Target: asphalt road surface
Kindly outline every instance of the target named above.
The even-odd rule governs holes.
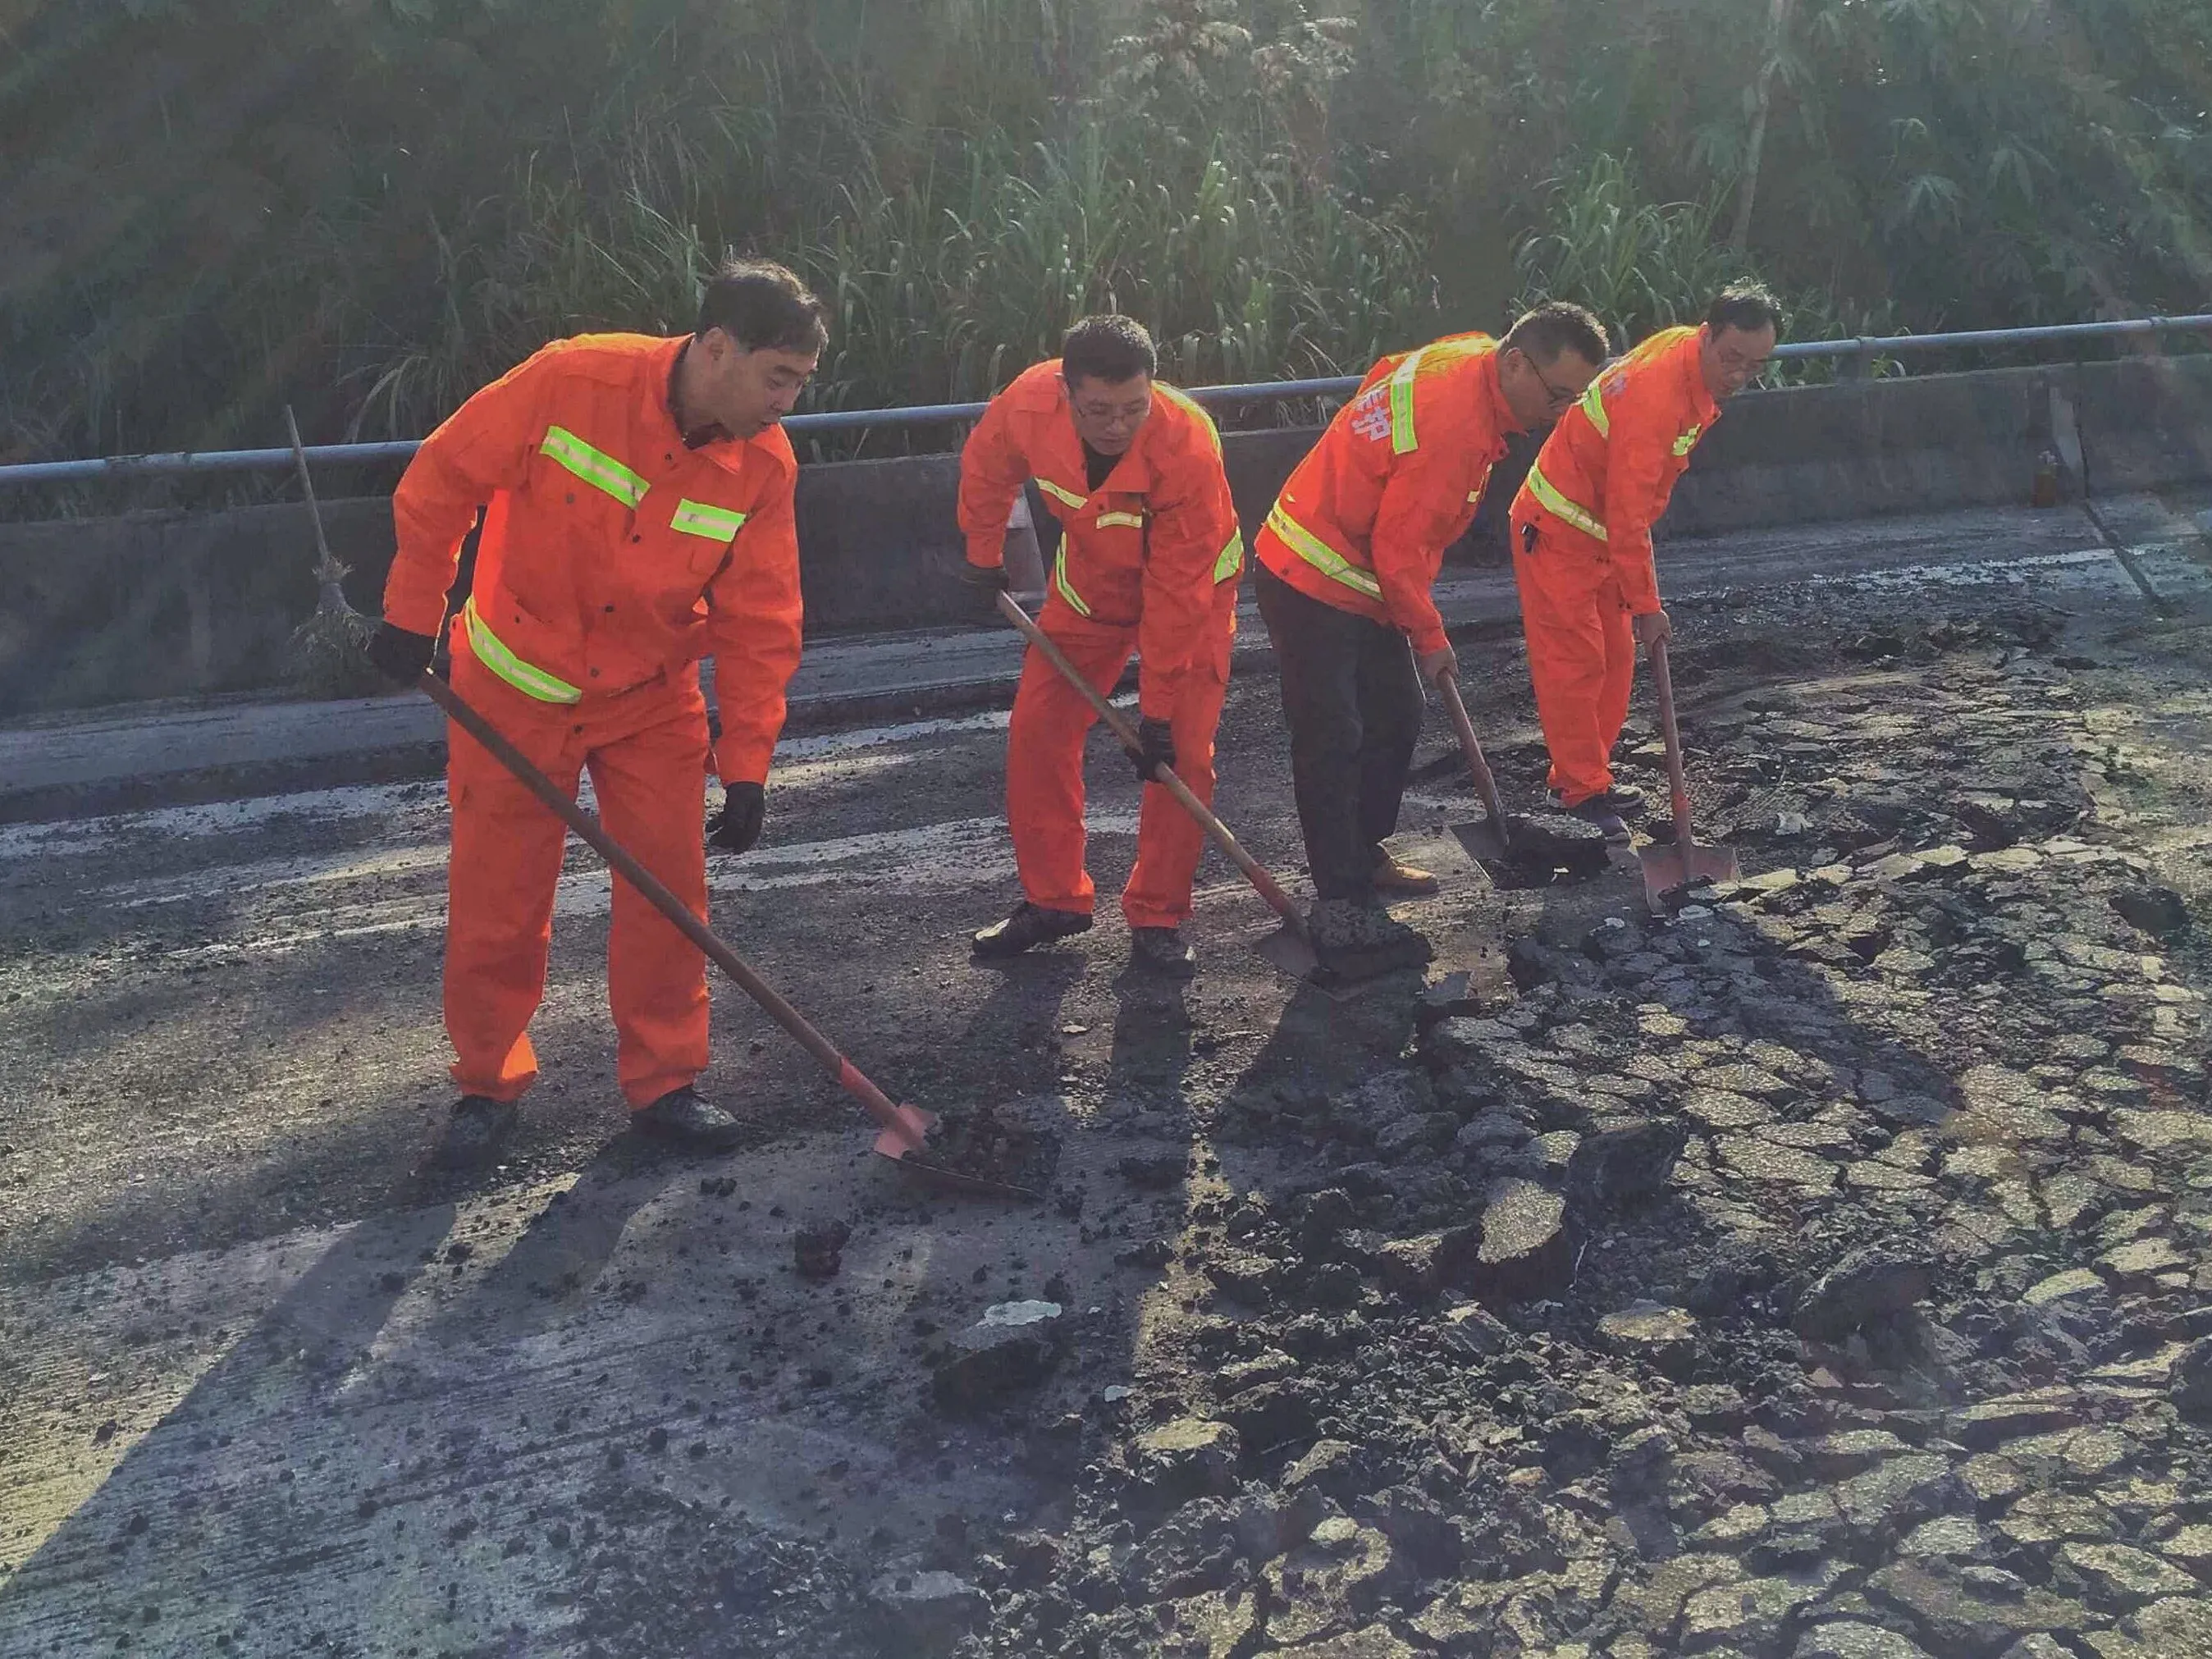
[[[1018,896],[1000,806],[1004,712],[809,734],[779,751],[762,846],[712,864],[714,924],[890,1092],[927,1106],[1015,1102],[1060,1122],[1067,1147],[1050,1202],[1029,1207],[930,1194],[870,1154],[867,1121],[763,1016],[718,981],[710,1092],[745,1121],[748,1146],[726,1158],[684,1162],[625,1137],[602,978],[610,878],[572,842],[538,1042],[544,1069],[504,1164],[473,1177],[426,1166],[451,1097],[438,1006],[447,813],[438,784],[363,786],[0,829],[0,1655],[843,1653],[919,1651],[945,1637],[932,1618],[1000,1629],[1013,1604],[978,1559],[1009,1559],[1011,1538],[1066,1534],[1085,1511],[1101,1432],[1135,1401],[1197,1397],[1211,1363],[1176,1335],[1208,1297],[1182,1258],[1236,1193],[1296,1185],[1322,1152],[1311,1133],[1217,1134],[1219,1116],[1257,1090],[1347,1091],[1411,1050],[1404,991],[1330,998],[1289,983],[1246,948],[1270,918],[1224,861],[1208,855],[1192,932],[1203,967],[1185,988],[1131,975],[1114,894],[1131,859],[1138,789],[1119,757],[1093,739],[1091,818],[1102,922],[1091,934],[1007,966],[972,966],[965,939]],[[2166,616],[2100,556],[1768,584],[1681,609],[1678,679],[1699,750],[1786,703],[1806,726],[1771,738],[1784,786],[1885,748],[1885,787],[1929,801],[1973,786],[1959,732],[2002,729],[2101,770],[2081,844],[2199,898],[2211,884],[2201,811],[2208,725],[2196,555],[2166,550]],[[1442,896],[1401,908],[1479,996],[1510,997],[1508,946],[1643,915],[1632,859],[1594,884],[1501,890],[1458,851],[1445,826],[1474,813],[1436,714],[1398,848],[1445,876]],[[1274,682],[1262,672],[1235,684],[1222,732],[1218,808],[1261,860],[1302,878]],[[949,1340],[995,1305],[1050,1301],[1071,1332],[1054,1373],[1012,1409],[957,1411],[929,1386]],[[1462,637],[1470,701],[1510,792],[1533,801],[1541,776],[1518,642],[1495,627]],[[1698,789],[1755,872],[1793,864],[1770,802],[1706,767]],[[834,1279],[793,1273],[793,1233],[830,1221],[852,1229]],[[2194,1046],[2194,959],[2179,947],[2161,974]],[[1628,775],[1660,787],[1640,685]],[[1862,724],[1820,722],[1836,699]]]

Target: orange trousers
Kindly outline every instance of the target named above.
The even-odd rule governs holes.
[[[530,1087],[538,1069],[527,1028],[544,996],[555,902],[568,829],[472,738],[449,725],[448,793],[453,820],[443,1007],[456,1058],[451,1074],[463,1092],[514,1101]],[[514,690],[478,663],[458,633],[452,665],[453,687],[571,798],[588,768],[605,829],[703,918],[707,896],[702,818],[708,728],[695,667],[629,690],[564,706],[541,702]],[[633,1109],[693,1080],[708,1064],[708,996],[702,954],[625,881],[613,879],[607,985],[617,1034],[617,1082]]]
[[[1089,915],[1095,906],[1095,887],[1085,866],[1084,760],[1086,738],[1097,716],[1052,664],[1033,648],[1027,654],[1010,722],[1006,806],[1024,896],[1038,907]],[[1164,787],[1147,784],[1141,793],[1137,860],[1121,897],[1123,914],[1131,927],[1175,927],[1191,915],[1193,883],[1205,832]],[[1200,800],[1210,804],[1214,783],[1214,737],[1225,696],[1237,585],[1224,582],[1215,618],[1216,651],[1210,662],[1185,674],[1172,715],[1178,775]],[[1109,695],[1135,649],[1137,626],[1101,623],[1078,615],[1054,593],[1041,615],[1040,626],[1095,688]]]
[[[1512,519],[1513,559],[1539,720],[1551,757],[1549,784],[1569,808],[1608,790],[1614,781],[1610,760],[1628,711],[1637,652],[1630,611],[1603,544],[1540,509]]]

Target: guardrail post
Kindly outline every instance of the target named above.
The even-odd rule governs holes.
[[[1849,349],[1842,356],[1837,375],[1838,380],[1856,381],[1868,377],[1869,348],[1864,337],[1854,337],[1849,343]]]

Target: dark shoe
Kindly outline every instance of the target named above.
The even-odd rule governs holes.
[[[1609,845],[1627,845],[1632,838],[1627,824],[1620,814],[1607,805],[1607,797],[1600,796],[1564,810],[1568,815],[1590,823],[1600,830]]]
[[[1131,963],[1135,968],[1166,977],[1186,979],[1196,973],[1196,956],[1175,927],[1142,927],[1131,929]]]
[[[1599,805],[1618,817],[1627,817],[1640,815],[1645,809],[1648,801],[1645,792],[1638,787],[1616,781],[1605,791],[1580,805]],[[1564,811],[1579,811],[1563,806],[1559,791],[1549,791],[1549,799],[1553,805]]]
[[[1024,901],[1004,920],[972,935],[973,954],[981,958],[1000,958],[1016,956],[1036,946],[1089,931],[1092,926],[1091,915],[1042,908]]]
[[[630,1115],[633,1131],[647,1138],[663,1140],[689,1152],[717,1152],[735,1149],[742,1138],[741,1126],[723,1109],[701,1098],[690,1085],[672,1091]]]
[[[1370,878],[1375,889],[1382,894],[1410,896],[1434,895],[1440,890],[1440,879],[1431,872],[1400,862],[1385,851],[1380,853]]]
[[[462,1097],[453,1108],[448,1125],[433,1156],[438,1166],[451,1169],[477,1168],[492,1163],[517,1122],[519,1113],[517,1103],[473,1094]]]

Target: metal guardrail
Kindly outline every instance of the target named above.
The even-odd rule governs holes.
[[[1846,377],[1863,374],[1869,359],[1912,351],[2060,343],[2192,331],[2212,333],[2212,314],[2198,314],[1984,331],[1784,343],[1773,354],[1778,361],[1844,358]],[[0,466],[0,486],[67,482],[106,477],[241,471],[290,467],[295,463],[289,447],[103,457]],[[963,423],[979,419],[988,404],[981,401],[881,410],[827,411],[790,416],[783,424],[793,434]],[[1345,396],[1357,389],[1362,376],[1298,380],[1189,388],[1189,396],[1207,404],[1279,402],[1301,398]],[[309,447],[309,459],[329,466],[407,460],[419,447],[419,439]]]

